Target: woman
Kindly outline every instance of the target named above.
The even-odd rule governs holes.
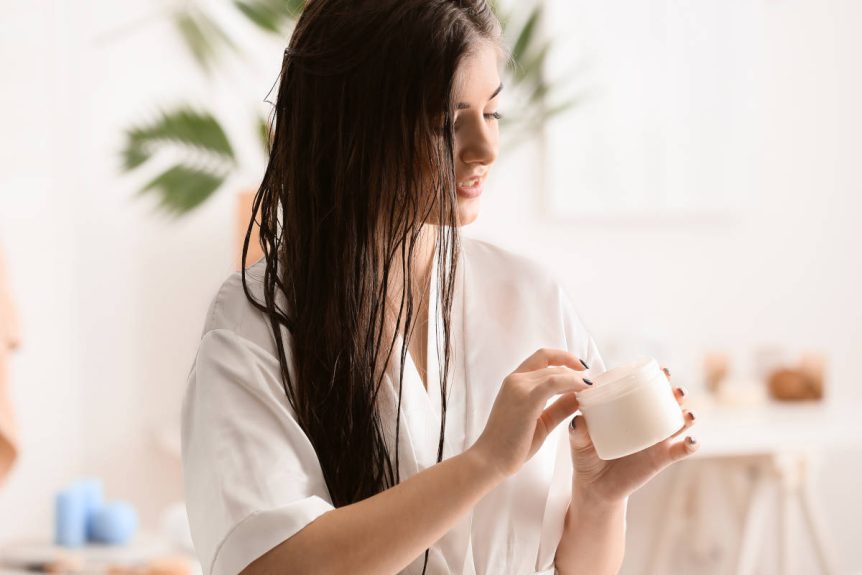
[[[573,418],[574,428],[559,425],[579,408],[574,393],[591,385],[584,372],[601,373],[604,364],[561,285],[545,267],[484,242],[459,237],[458,228],[476,219],[483,185],[497,154],[501,51],[498,22],[482,0],[312,0],[307,4],[285,53],[274,120],[270,161],[253,205],[265,257],[227,280],[212,302],[183,403],[183,452],[188,510],[193,539],[206,574],[265,573],[437,574],[614,573],[622,562],[627,496],[670,463],[693,451],[693,444],[672,438],[640,453],[608,463],[597,458],[582,417]]]

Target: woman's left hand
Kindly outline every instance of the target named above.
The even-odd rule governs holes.
[[[695,414],[691,411],[683,408],[685,389],[677,386],[673,391],[683,413],[685,422],[684,426],[668,438],[639,452],[613,460],[603,460],[599,458],[592,442],[586,421],[582,415],[577,415],[572,421],[575,427],[569,426],[570,443],[574,467],[573,491],[602,502],[614,502],[621,501],[649,481],[652,477],[671,464],[695,452],[698,445],[690,435],[680,441],[676,441],[677,437],[693,425],[695,420]],[[670,372],[664,367],[665,374],[670,378]]]

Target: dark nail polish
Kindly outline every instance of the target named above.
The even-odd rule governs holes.
[[[683,387],[679,387],[680,395],[683,397],[687,396],[686,395],[686,391]]]
[[[689,435],[688,440],[689,444],[692,445],[696,444],[697,442],[697,441],[694,437],[690,436]]]
[[[590,369],[588,364],[582,359],[579,358],[580,363],[586,368],[584,369]]]
[[[586,378],[583,378],[583,381],[588,385],[593,385],[593,382],[590,380]]]
[[[693,412],[689,412],[688,414],[691,420],[694,421],[696,418],[695,414]]]
[[[666,376],[670,377],[671,375],[670,370],[667,368],[662,368]]]
[[[575,419],[577,418],[573,418],[571,421],[571,423],[570,427],[573,429],[575,429]]]

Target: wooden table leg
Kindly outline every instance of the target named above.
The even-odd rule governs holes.
[[[683,521],[683,509],[688,491],[691,487],[692,467],[695,462],[683,461],[674,465],[673,473],[664,498],[661,510],[666,520],[661,522],[661,526],[656,536],[652,554],[649,561],[649,569],[647,573],[654,575],[658,575],[671,572],[667,570],[672,543]]]
[[[821,569],[825,575],[834,575],[838,573],[836,556],[820,513],[815,503],[813,480],[815,473],[813,472],[817,465],[816,457],[812,454],[802,454],[800,460],[800,472],[801,482],[798,492],[800,503],[805,521],[812,538],[812,542]]]
[[[768,512],[770,489],[771,471],[768,466],[761,462],[752,465],[750,469],[753,476],[753,484],[749,498],[748,511],[744,523],[739,548],[736,574],[741,575],[752,575],[755,571]]]

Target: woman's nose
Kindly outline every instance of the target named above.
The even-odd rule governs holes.
[[[490,164],[494,162],[497,156],[497,140],[496,127],[484,123],[471,128],[468,134],[465,134],[461,144],[459,156],[461,161],[466,164]]]

